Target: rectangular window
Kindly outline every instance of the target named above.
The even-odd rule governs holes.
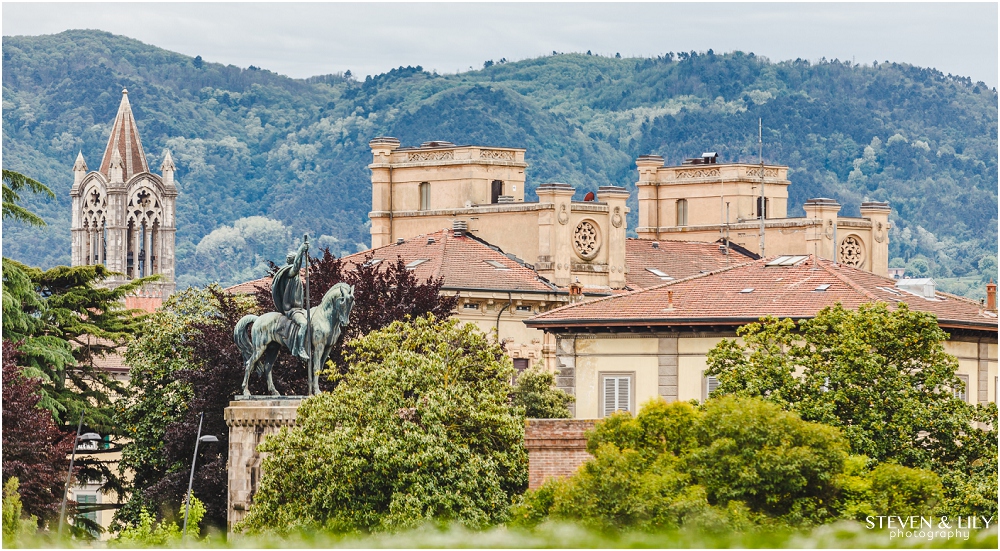
[[[765,198],[757,197],[756,201],[757,213],[756,217],[760,218],[762,212],[764,218],[767,219],[767,214],[768,198]]]
[[[420,200],[420,210],[430,210],[430,184],[427,182],[423,182],[419,184]]]
[[[629,374],[607,374],[602,376],[603,402],[602,413],[602,417],[606,417],[617,411],[633,411],[632,401],[633,395],[632,387],[633,375]]]
[[[500,196],[503,195],[503,181],[499,180],[493,180],[491,184],[491,204],[497,204]]]
[[[529,359],[525,358],[517,358],[513,360],[513,364],[518,376],[522,372],[529,368]]]
[[[718,379],[714,376],[705,376],[704,381],[704,389],[703,400],[708,400],[709,396],[717,389],[718,385]]]
[[[959,374],[957,375],[961,382],[961,388],[955,389],[954,393],[956,397],[965,402],[968,402],[968,397],[969,375]]]
[[[677,226],[686,226],[688,218],[688,204],[686,199],[679,199],[676,204]]]
[[[95,505],[98,503],[96,494],[78,494],[75,496],[78,504],[82,506]],[[79,518],[85,518],[97,524],[97,512],[93,510],[76,516]],[[89,530],[94,537],[98,537],[99,535],[97,531],[93,530]],[[82,523],[80,527],[84,527]]]

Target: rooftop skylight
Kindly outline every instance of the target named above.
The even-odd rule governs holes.
[[[741,290],[740,293],[747,294],[751,293],[756,289],[752,288],[745,288]]]
[[[651,268],[647,267],[646,270],[663,280],[670,280],[675,279],[662,271],[656,268]]]
[[[494,260],[485,260],[484,262],[498,270],[509,270],[509,267],[498,261]]]
[[[807,259],[808,259],[808,256],[802,255],[782,255],[766,263],[765,266],[773,267],[774,266],[794,266]]]
[[[825,291],[830,288],[833,284],[822,284],[813,289],[816,291],[821,291],[819,292]]]
[[[421,264],[428,261],[430,259],[418,259],[413,261],[412,261],[405,266],[407,270],[412,270],[414,269]]]

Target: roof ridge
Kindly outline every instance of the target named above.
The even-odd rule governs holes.
[[[885,302],[872,293],[855,282],[850,278],[836,271],[831,269],[829,260],[826,263],[822,262],[817,262],[823,269],[848,286],[858,292],[859,292],[871,300]],[[809,255],[811,260],[814,255]]]

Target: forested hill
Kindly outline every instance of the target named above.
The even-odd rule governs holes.
[[[123,87],[127,87],[151,168],[158,166],[167,147],[176,161],[179,186],[177,248],[180,285],[218,279],[229,282],[255,274],[263,256],[279,260],[293,235],[309,232],[338,253],[355,251],[368,244],[370,138],[392,134],[408,146],[431,140],[527,148],[529,197],[537,184],[553,180],[575,184],[579,195],[608,183],[634,188],[636,156],[656,152],[672,164],[705,151],[718,151],[722,161],[756,161],[758,116],[764,119],[764,160],[790,165],[790,215],[802,214],[801,203],[810,196],[834,197],[845,205],[844,214],[857,216],[861,200],[888,200],[892,206],[891,258],[903,260],[914,274],[930,273],[961,293],[981,293],[981,278],[996,277],[997,223],[997,93],[983,84],[900,63],[859,66],[844,62],[771,61],[751,54],[678,53],[647,59],[558,54],[517,62],[487,61],[482,70],[444,76],[409,67],[365,79],[332,74],[298,81],[255,67],[244,69],[192,58],[100,31],[68,31],[57,35],[3,38],[3,166],[40,179],[57,193],[57,200],[27,202],[50,223],[42,230],[4,224],[3,255],[45,267],[69,262],[70,190],[74,158],[81,149],[92,170],[99,163]]]

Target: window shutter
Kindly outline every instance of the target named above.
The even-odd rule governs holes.
[[[620,377],[618,380],[618,397],[617,410],[624,411],[630,411],[630,381],[628,377]]]
[[[717,390],[718,384],[718,379],[714,376],[706,376],[706,390],[705,399],[707,400],[713,391]]]
[[[610,377],[606,377],[604,380],[604,416],[607,416],[616,410],[616,393],[617,379]]]

